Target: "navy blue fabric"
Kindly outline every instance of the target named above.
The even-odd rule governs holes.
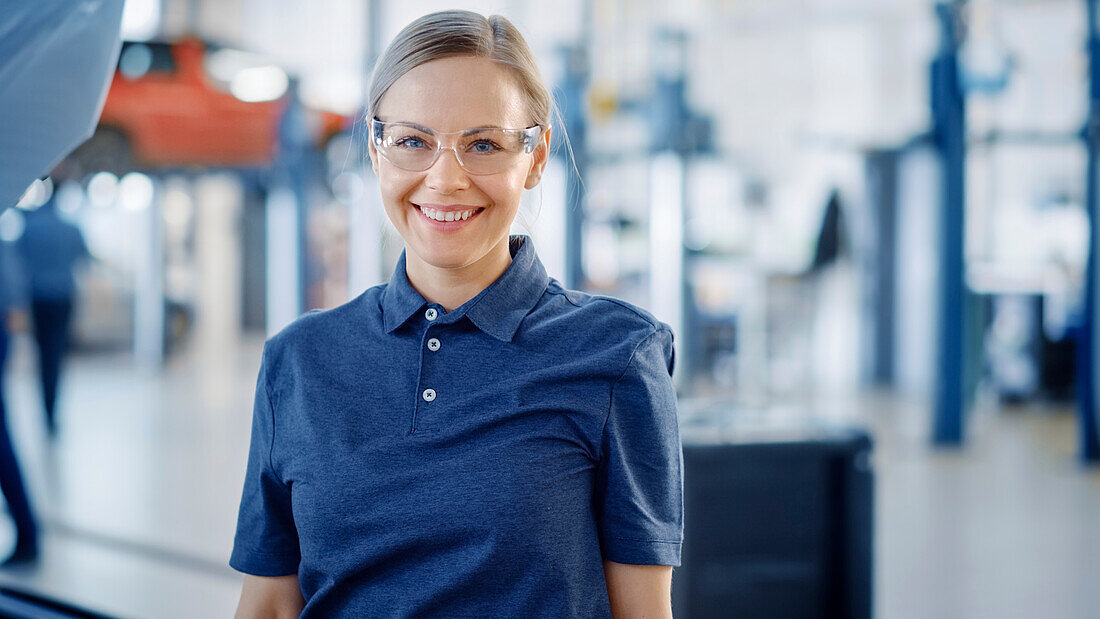
[[[510,236],[511,262],[501,277],[451,313],[425,299],[408,283],[403,252],[390,281],[335,309],[309,312],[266,342],[256,389],[250,452],[230,566],[242,572],[264,576],[297,574],[306,605],[302,617],[417,616],[609,617],[610,613],[602,561],[679,566],[683,520],[683,459],[672,378],[674,355],[672,330],[646,311],[618,299],[567,290],[547,274],[528,236]]]
[[[0,241],[0,314],[6,315],[11,309],[20,308],[25,308],[28,302],[28,295],[27,284],[20,256],[14,244],[7,241]]]
[[[80,260],[88,257],[89,253],[83,235],[78,227],[62,219],[56,211],[56,191],[47,204],[25,214],[25,229],[16,243],[22,259],[22,264],[28,274],[30,296],[35,299],[63,301],[72,299],[75,293],[75,284],[73,276],[74,265]]]

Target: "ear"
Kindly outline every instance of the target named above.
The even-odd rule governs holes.
[[[379,175],[378,165],[378,154],[373,140],[369,135],[367,138],[368,153],[372,168],[376,177]]]
[[[548,160],[551,134],[551,127],[548,127],[541,135],[538,144],[533,152],[533,162],[530,170],[524,185],[525,189],[531,189],[538,185]]]

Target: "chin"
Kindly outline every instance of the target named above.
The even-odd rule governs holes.
[[[458,243],[442,241],[421,240],[414,249],[421,260],[437,268],[460,268],[475,261],[482,256],[476,254],[478,249],[469,243]]]

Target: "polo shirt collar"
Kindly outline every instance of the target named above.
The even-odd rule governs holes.
[[[512,259],[505,271],[491,284],[474,297],[448,314],[465,315],[482,331],[504,342],[510,342],[521,322],[536,304],[549,283],[548,275],[528,235],[509,235],[509,249]],[[407,278],[405,249],[403,250],[382,299],[383,322],[387,333],[394,331],[427,303],[426,299],[412,287]]]
[[[383,321],[386,332],[390,333],[403,324],[416,312],[420,310],[427,302],[425,298],[410,285],[406,272],[406,259],[405,250],[402,250],[394,271],[382,296]]]

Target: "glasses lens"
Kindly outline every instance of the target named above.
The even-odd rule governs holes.
[[[509,169],[527,150],[528,139],[526,130],[492,129],[480,129],[475,131],[452,134],[441,134],[443,138],[454,135],[454,148],[461,166],[471,174],[494,174]],[[424,171],[434,163],[439,145],[439,135],[405,124],[374,121],[374,143],[383,156],[397,167],[411,171]],[[451,143],[443,143],[442,148],[451,148]]]
[[[389,123],[375,123],[375,144],[382,155],[397,167],[412,171],[418,171],[426,169],[430,166],[434,159],[437,146],[434,136],[429,133],[408,125]]]
[[[511,131],[500,129],[484,129],[468,135],[461,136],[457,145],[460,162],[471,174],[491,174],[503,171],[511,167],[524,152],[524,137],[522,132]]]

